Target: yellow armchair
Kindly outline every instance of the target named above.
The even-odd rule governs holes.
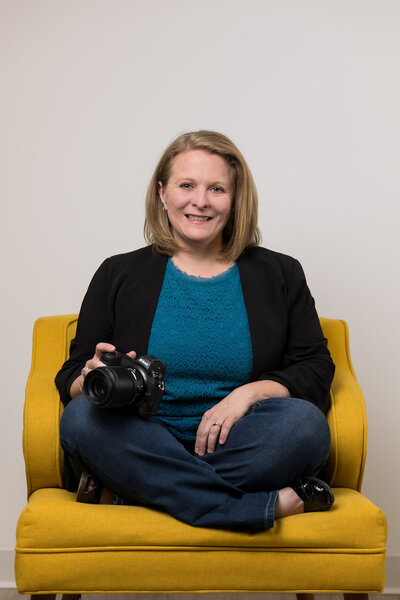
[[[384,586],[385,567],[386,520],[382,511],[360,493],[366,454],[366,421],[364,401],[352,368],[349,350],[347,324],[342,320],[320,319],[336,368],[336,372],[332,387],[332,405],[328,417],[332,435],[332,446],[325,475],[334,489],[336,501],[331,510],[321,513],[308,513],[277,520],[273,528],[264,532],[246,533],[191,527],[162,512],[139,506],[88,505],[75,502],[75,495],[63,489],[61,476],[63,457],[59,442],[58,427],[62,408],[54,382],[54,376],[68,355],[69,345],[75,333],[77,315],[38,318],[34,329],[32,366],[26,389],[23,442],[28,492],[28,502],[18,521],[15,569],[18,592],[40,595],[93,593],[186,592],[295,592],[299,597],[318,592],[337,592],[354,595],[381,592]]]

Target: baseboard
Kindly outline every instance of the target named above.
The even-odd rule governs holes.
[[[400,555],[387,555],[386,560],[386,584],[384,592],[388,594],[400,594]]]
[[[14,551],[10,549],[0,549],[0,588],[14,589],[16,587],[14,573]],[[400,594],[400,555],[388,555],[386,559],[386,585],[384,591],[385,594]]]
[[[12,589],[16,587],[15,583],[14,568],[14,551],[10,549],[0,549],[0,588],[5,588]]]

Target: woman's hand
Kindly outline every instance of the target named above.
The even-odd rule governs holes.
[[[114,352],[116,349],[114,345],[105,342],[97,343],[94,356],[86,362],[84,367],[81,372],[81,375],[76,378],[72,384],[70,389],[70,393],[71,399],[78,395],[82,393],[84,379],[90,371],[99,367],[107,366],[101,361],[102,354],[105,352]],[[137,352],[131,351],[126,354],[131,358],[135,358]]]
[[[212,453],[215,449],[217,443],[224,444],[234,423],[247,414],[251,406],[264,399],[275,397],[290,397],[289,390],[284,386],[276,382],[269,380],[264,380],[246,384],[237,388],[216,405],[204,413],[203,417],[198,427],[195,444],[195,453],[202,457],[205,453]]]

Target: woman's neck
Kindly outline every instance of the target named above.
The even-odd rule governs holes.
[[[232,261],[226,261],[220,259],[214,255],[201,254],[182,251],[178,251],[172,256],[172,260],[179,269],[190,275],[201,277],[213,277],[222,273],[231,267],[235,263]]]

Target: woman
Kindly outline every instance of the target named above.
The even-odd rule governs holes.
[[[145,236],[150,245],[137,251],[108,258],[95,274],[82,305],[75,338],[72,342],[70,356],[55,379],[66,408],[60,426],[61,443],[68,456],[84,465],[94,478],[87,488],[87,476],[81,480],[80,498],[89,497],[98,480],[111,491],[113,502],[155,506],[194,526],[257,529],[273,527],[274,519],[311,510],[326,510],[334,501],[329,486],[315,477],[326,461],[331,443],[325,414],[329,407],[329,389],[335,371],[300,264],[293,258],[258,247],[257,195],[253,179],[242,154],[228,138],[216,132],[200,131],[181,135],[165,150],[150,183],[146,203]],[[116,350],[130,355],[152,354],[167,364],[166,390],[156,417],[141,418],[126,409],[100,409],[90,404],[82,393],[83,380],[91,370],[103,365],[101,353]]]

